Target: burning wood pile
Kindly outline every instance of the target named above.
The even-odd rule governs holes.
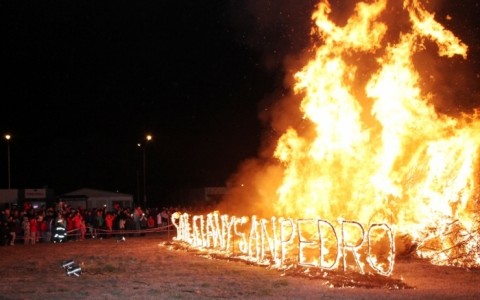
[[[388,1],[384,0],[359,1],[352,8],[350,14],[335,12],[328,0],[321,0],[312,16],[312,38],[314,46],[308,51],[308,59],[300,70],[294,74],[294,96],[285,100],[298,109],[284,120],[281,113],[275,117],[277,129],[281,133],[271,148],[272,158],[243,167],[235,178],[230,198],[221,204],[220,210],[239,208],[259,217],[283,216],[283,221],[273,220],[241,230],[242,216],[202,228],[200,216],[182,221],[180,214],[175,221],[181,233],[180,239],[202,247],[212,247],[206,240],[215,240],[221,233],[222,224],[232,227],[235,237],[248,232],[256,242],[243,245],[256,260],[265,249],[270,249],[272,260],[278,259],[274,246],[284,247],[290,233],[285,233],[285,220],[291,220],[290,232],[297,238],[296,245],[303,249],[295,252],[300,263],[322,268],[335,265],[342,260],[344,266],[353,265],[362,273],[359,261],[364,260],[381,275],[390,275],[393,264],[392,248],[399,255],[411,254],[428,259],[433,263],[469,267],[480,267],[479,151],[480,147],[480,110],[452,115],[443,113],[434,106],[443,97],[432,88],[441,76],[449,76],[435,71],[436,64],[458,63],[467,59],[468,46],[442,25],[421,0]],[[254,233],[267,224],[273,227],[263,235]],[[286,235],[274,238],[275,232]]]

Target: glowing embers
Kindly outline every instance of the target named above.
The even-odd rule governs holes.
[[[185,242],[195,247],[202,248],[209,248],[220,251],[229,256],[234,256],[260,264],[272,265],[277,268],[285,268],[292,265],[298,265],[308,267],[316,267],[327,270],[337,269],[342,265],[344,271],[356,271],[364,274],[366,270],[387,276],[392,274],[394,263],[394,235],[390,226],[384,223],[370,224],[367,231],[360,222],[339,220],[340,229],[336,228],[329,221],[318,218],[301,219],[279,218],[272,217],[270,221],[252,216],[251,218],[220,215],[217,211],[206,215],[194,215],[175,213],[172,217],[172,222],[177,230],[176,240]]]

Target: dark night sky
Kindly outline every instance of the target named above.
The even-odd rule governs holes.
[[[1,51],[3,82],[0,94],[2,101],[0,131],[14,135],[10,143],[11,188],[53,188],[57,194],[84,187],[112,190],[137,194],[137,184],[142,176],[142,151],[136,145],[149,132],[155,139],[147,145],[146,154],[147,190],[158,197],[177,187],[223,186],[241,161],[256,154],[260,143],[261,125],[258,116],[259,102],[281,86],[281,59],[286,50],[274,50],[279,44],[287,41],[282,30],[289,30],[288,26],[282,26],[269,4],[264,0],[261,8],[254,1],[99,1],[61,0],[36,2],[2,1],[0,18],[2,42]],[[8,188],[7,147],[5,143],[0,152],[0,188]],[[271,19],[257,21],[253,11],[264,9],[263,15]],[[259,22],[266,26],[261,29],[254,29]]]
[[[0,131],[11,133],[11,188],[52,188],[59,194],[86,187],[137,194],[137,181],[142,172],[141,151],[136,144],[149,132],[155,139],[147,145],[147,189],[153,197],[162,197],[179,187],[222,186],[243,160],[256,155],[265,129],[258,116],[265,102],[281,90],[284,71],[281,61],[288,55],[297,53],[308,45],[309,19],[315,1],[220,0],[202,1],[167,0],[157,1],[97,1],[64,0],[60,1],[4,1],[0,4],[1,60],[2,84],[0,95],[2,101]],[[463,1],[457,11],[450,14],[464,22],[458,25],[465,33],[462,37],[467,43],[478,40],[478,28],[464,20],[478,18],[479,7],[476,1]],[[0,148],[0,188],[7,188],[7,145]],[[442,13],[453,8],[444,3]],[[479,53],[478,44],[472,50]]]

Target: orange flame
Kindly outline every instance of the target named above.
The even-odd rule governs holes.
[[[435,250],[452,249],[456,247],[478,247],[478,192],[477,167],[479,163],[480,122],[476,114],[455,118],[437,113],[432,105],[435,95],[421,90],[421,79],[413,60],[415,54],[423,50],[427,41],[436,45],[440,56],[451,57],[458,55],[466,59],[467,46],[434,19],[434,15],[426,11],[418,0],[404,0],[404,9],[410,18],[410,30],[400,33],[397,43],[386,43],[385,37],[389,28],[380,19],[387,6],[387,0],[357,3],[353,13],[344,26],[338,26],[329,18],[331,7],[328,1],[320,1],[313,15],[315,30],[324,42],[315,50],[315,56],[296,75],[295,92],[303,96],[300,109],[310,126],[299,128],[290,127],[279,139],[274,155],[283,165],[283,176],[274,206],[278,215],[304,217],[345,218],[365,223],[386,222],[396,225],[397,230],[411,235],[419,247],[419,254],[430,257],[439,251],[430,251],[426,248],[435,244]],[[446,237],[446,230],[451,230],[454,223],[461,237],[468,233],[474,240],[473,244]],[[372,60],[374,67],[366,73],[362,65],[365,60]],[[479,252],[469,264],[480,265]],[[448,252],[442,252],[444,256],[436,259],[449,259]]]
[[[312,16],[313,23],[312,36],[318,40],[318,45],[312,49],[313,56],[294,76],[294,90],[297,96],[292,102],[303,116],[302,122],[294,122],[285,102],[279,108],[282,118],[275,119],[274,128],[287,123],[273,148],[265,151],[273,153],[274,163],[269,163],[271,158],[246,161],[233,179],[229,195],[218,207],[219,211],[242,215],[275,216],[291,220],[329,220],[335,228],[325,227],[326,232],[340,227],[350,247],[363,240],[357,226],[343,226],[353,220],[369,229],[374,224],[390,224],[397,237],[395,248],[399,253],[415,250],[417,254],[439,264],[453,264],[467,267],[480,265],[479,155],[480,139],[480,109],[468,114],[455,117],[438,112],[433,105],[444,97],[424,88],[430,84],[431,78],[421,78],[424,71],[421,59],[435,50],[434,58],[441,60],[466,60],[468,47],[435,19],[435,15],[427,11],[419,0],[404,0],[403,4],[385,0],[359,1],[348,19],[336,23],[331,4],[326,0],[321,0]],[[304,236],[297,235],[298,240],[318,240],[320,234],[301,229]],[[320,245],[324,254],[330,256],[327,264],[335,258],[334,247]],[[325,238],[330,242],[337,240],[333,235]]]

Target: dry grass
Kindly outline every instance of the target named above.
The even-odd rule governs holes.
[[[0,247],[0,268],[2,276],[0,287],[0,299],[183,299],[235,298],[240,299],[292,299],[349,298],[354,299],[377,298],[476,298],[480,297],[480,271],[434,266],[422,261],[407,260],[397,262],[393,278],[370,277],[351,274],[330,274],[326,277],[300,276],[302,272],[283,273],[277,270],[271,270],[239,261],[205,255],[179,244],[168,242],[166,236],[153,234],[145,237],[128,238],[126,242],[117,243],[115,239],[97,240],[90,240],[60,244],[39,244],[32,246],[15,245],[14,247]],[[81,277],[67,276],[61,265],[62,261],[72,259],[82,267]],[[333,288],[340,278],[345,283],[351,282],[348,288]],[[400,283],[400,288],[395,290],[393,283]]]

